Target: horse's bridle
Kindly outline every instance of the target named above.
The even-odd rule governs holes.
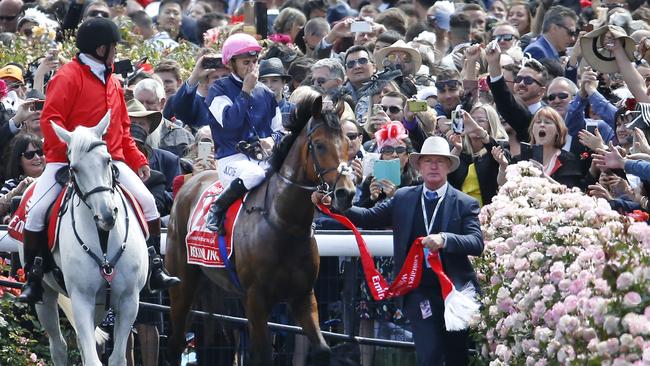
[[[86,192],[82,192],[75,178],[75,174],[71,166],[70,169],[70,180],[72,184],[73,188],[75,192],[80,198],[84,204],[88,205],[86,201],[88,197],[94,194],[107,191],[114,193],[117,180],[119,172],[115,166],[112,164],[110,165],[112,173],[111,186],[104,186],[100,185]],[[93,141],[90,145],[86,152],[90,152],[94,149],[101,146],[106,146],[106,143],[103,141]]]
[[[319,162],[313,143],[312,137],[313,133],[322,125],[317,125],[314,127],[309,129],[307,133],[307,147],[313,161],[314,169],[319,180],[319,183],[315,190],[322,192],[327,196],[331,195],[342,176],[352,174],[352,171],[348,164],[343,162],[338,165],[340,166],[327,169],[323,169]],[[337,171],[337,176],[332,187],[325,181],[325,175],[333,171]]]

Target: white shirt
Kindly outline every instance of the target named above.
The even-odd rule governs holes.
[[[429,224],[432,228],[439,210],[439,208],[442,204],[448,187],[448,182],[445,182],[442,186],[435,191],[439,198],[437,205],[438,209],[434,211],[434,212],[431,218],[432,222]],[[422,194],[423,200],[426,200],[426,192],[431,192],[431,190],[427,188],[425,184],[423,184],[423,189]],[[447,237],[445,233],[441,232],[440,234],[443,240],[443,248],[447,247],[446,246]],[[425,247],[424,249],[425,259],[428,255],[429,249]],[[428,261],[425,261],[426,267],[430,269],[430,265]],[[422,209],[424,214],[427,211],[424,207]],[[427,227],[427,220],[425,217],[424,222]],[[427,232],[427,235],[431,234],[428,232],[429,228],[426,228]]]
[[[542,108],[543,105],[542,105],[541,101],[534,104],[526,106],[530,112],[530,113],[534,115],[538,110]]]
[[[106,83],[105,76],[106,66],[102,63],[87,55],[83,53],[79,53],[79,58],[82,62],[90,67],[92,73],[98,77],[103,83]]]
[[[448,186],[448,182],[445,182],[441,187],[434,191],[437,193],[437,194],[440,200],[443,200],[447,190]],[[426,200],[426,192],[431,192],[431,190],[426,187],[427,186],[423,184],[423,190],[422,194]]]

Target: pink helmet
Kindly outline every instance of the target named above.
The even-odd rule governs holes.
[[[222,62],[226,66],[233,57],[246,54],[255,55],[260,52],[262,48],[254,37],[245,33],[237,33],[228,37],[224,43],[222,49]]]

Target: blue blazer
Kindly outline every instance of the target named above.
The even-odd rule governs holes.
[[[544,36],[542,35],[524,49],[524,53],[530,53],[531,57],[537,60],[548,59],[553,59],[559,62],[559,54],[552,46]]]
[[[446,246],[441,252],[441,259],[446,273],[457,289],[461,289],[469,282],[475,286],[477,293],[480,290],[476,275],[470,262],[468,256],[481,256],[484,247],[481,228],[478,216],[480,210],[478,201],[449,185],[439,212],[442,216],[441,228],[440,232],[446,233]],[[423,187],[418,185],[398,189],[394,197],[368,209],[357,207],[353,207],[344,213],[354,223],[365,228],[393,228],[394,260],[394,276],[396,276],[402,267],[410,246],[409,240],[411,236],[412,222],[415,214],[422,214],[417,209],[418,203],[421,198]]]

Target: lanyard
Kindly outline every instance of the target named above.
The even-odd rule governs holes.
[[[428,221],[428,216],[426,211],[425,200],[424,188],[421,196],[421,200],[422,212],[426,230],[427,235],[429,235],[432,231],[436,216],[439,208],[445,196],[441,196],[438,201],[434,210],[431,220],[431,222]]]

